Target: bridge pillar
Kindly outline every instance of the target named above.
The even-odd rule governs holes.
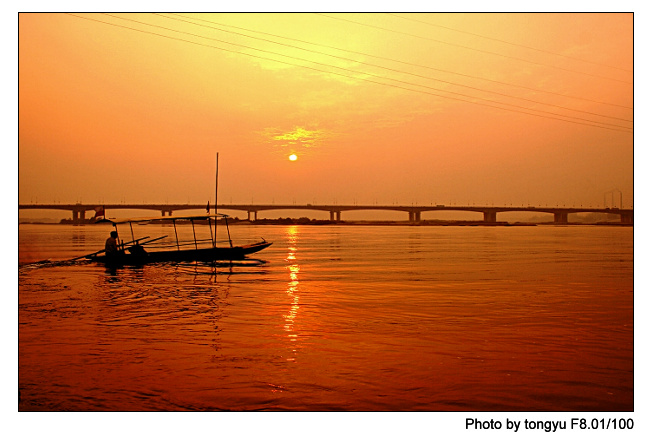
[[[79,217],[79,212],[77,210],[73,210],[72,213],[72,220],[74,221],[78,221]]]
[[[161,214],[164,218],[166,215],[166,211],[164,208],[161,212]],[[168,216],[172,216],[172,210],[168,210],[167,213]]]
[[[557,212],[559,213],[554,213],[554,223],[557,224],[567,224],[568,222],[568,213],[564,212]]]
[[[330,210],[330,221],[340,221],[341,219],[341,212],[339,211]]]
[[[251,217],[253,212],[253,221],[256,221],[257,219],[257,211],[255,211],[249,210],[248,212],[247,210],[248,216],[248,220],[251,221],[252,221],[252,219]]]
[[[626,224],[633,224],[634,222],[634,216],[633,211],[630,213],[621,213],[621,223]]]
[[[412,211],[410,212],[409,213],[409,221],[412,222],[418,222],[421,220],[420,213],[422,212],[418,211]]]
[[[496,212],[494,211],[485,211],[484,213],[483,211],[484,217],[484,222],[495,223],[496,221]]]

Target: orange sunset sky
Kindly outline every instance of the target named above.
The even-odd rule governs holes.
[[[219,199],[220,203],[457,204],[603,206],[608,191],[621,190],[624,207],[633,207],[634,172],[633,113],[633,14],[494,13],[370,14],[189,14],[30,14],[19,14],[19,126],[18,159],[19,203],[213,203],[215,180],[215,152],[220,152]]]

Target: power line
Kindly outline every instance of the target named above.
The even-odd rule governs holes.
[[[599,114],[593,112],[565,107],[561,105],[537,101],[535,100],[484,89],[422,75],[374,64],[334,55],[318,51],[308,49],[288,44],[235,32],[218,28],[213,26],[208,26],[177,18],[170,17],[157,13],[156,15],[176,21],[187,23],[249,38],[309,52],[327,56],[343,60],[355,62],[365,65],[412,76],[427,79],[474,90],[501,96],[553,107],[575,112],[632,123],[634,121],[618,117]],[[444,91],[449,93],[462,95],[466,97],[470,96],[438,89],[440,91]]]
[[[302,43],[315,46],[364,56],[406,65],[464,77],[522,89],[542,93],[588,102],[617,107],[632,110],[632,107],[625,106],[596,100],[577,96],[569,95],[542,89],[537,89],[512,83],[509,83],[447,70],[417,64],[357,51],[349,50],[338,47],[310,42],[299,39],[280,36],[273,34],[215,22],[195,17],[190,18],[177,14],[170,14],[228,28],[233,28],[249,32]],[[326,53],[320,52],[320,54],[338,58],[342,58],[332,55]],[[297,46],[285,45],[298,49],[304,49]],[[218,28],[212,27],[208,27],[218,30],[225,31]],[[350,61],[360,61],[343,58]],[[278,43],[270,40],[265,40],[269,42]],[[246,37],[251,37],[251,36],[239,34]],[[231,32],[235,35],[240,33]],[[189,21],[181,20],[184,23]],[[452,84],[462,86],[462,84]],[[427,79],[435,79],[430,77]]]
[[[560,120],[583,125],[592,126],[631,133],[630,129],[623,126],[610,124],[543,111],[489,100],[484,101],[508,106],[513,108],[507,108],[486,103],[482,103],[439,94],[421,90],[412,89],[393,84],[375,81],[365,78],[358,77],[312,67],[254,55],[209,45],[189,41],[185,39],[175,38],[161,34],[133,28],[86,17],[81,17],[71,14],[70,15],[102,23],[158,36],[222,50],[251,57],[309,69],[324,73],[336,75],[374,83],[436,96],[443,98],[475,104],[477,105],[491,107],[514,112],[538,116],[544,118]],[[124,20],[183,34],[228,44],[244,48],[298,60],[352,72],[350,70],[330,65],[324,65],[319,63],[293,57],[235,43],[220,40],[178,30],[167,27],[150,24],[122,17],[118,17],[108,14],[103,14],[105,15]],[[455,93],[389,78],[377,77],[409,85],[426,88],[431,90],[448,93],[455,94]],[[538,112],[547,115],[536,114],[532,114]],[[465,97],[472,97],[465,95],[461,95]]]
[[[590,126],[617,131],[631,133],[630,129],[622,126],[599,122],[552,113],[544,112],[546,115],[536,114],[528,111],[539,111],[523,107],[519,107],[521,110],[472,101],[430,92],[372,80],[331,71],[326,71],[312,67],[265,57],[206,44],[135,28],[68,13],[70,16],[130,30],[146,34],[152,35],[205,47],[211,48],[255,58],[307,69],[329,74],[336,75],[368,82],[415,92],[437,96],[442,98],[454,100],[523,114],[562,121],[586,126]],[[127,19],[125,20],[131,21],[197,37],[209,39],[205,37],[163,27]],[[264,52],[266,51],[255,48],[244,46],[230,42],[215,40],[219,42]],[[293,58],[281,54],[273,53],[271,54]],[[408,85],[419,86],[415,84],[407,83]],[[441,91],[441,90],[431,88],[432,90]],[[390,79],[390,80],[400,82],[402,81]],[[491,102],[502,104],[499,102],[491,101]],[[338,67],[326,65],[327,66],[336,68]],[[297,59],[303,61],[308,60]]]
[[[283,54],[276,53],[261,49],[224,41],[209,37],[186,32],[162,26],[142,22],[109,14],[104,14],[110,16],[128,21],[146,25],[171,31],[215,41],[258,51],[269,54],[276,55],[294,60],[306,61],[318,65],[343,70],[347,72],[352,72],[351,70],[336,66],[303,59]],[[534,112],[577,120],[578,118],[536,109],[524,107],[516,105],[468,95],[461,93],[444,90],[391,78],[384,77],[372,74],[366,74],[378,78],[418,87],[422,87],[427,89],[473,99],[479,99],[483,101],[507,106],[512,108],[523,109]],[[598,122],[592,120],[579,118],[578,120],[610,126],[628,129],[624,126]],[[592,113],[588,113],[592,115],[601,116],[603,115]],[[478,103],[476,102],[464,100],[465,102]],[[624,119],[615,118],[619,121]],[[446,96],[439,95],[441,98]],[[350,61],[352,59],[344,59]],[[537,103],[536,101],[531,101]]]
[[[507,55],[502,54],[490,51],[483,50],[462,45],[456,44],[422,36],[412,34],[382,27],[371,24],[363,23],[344,18],[327,15],[319,12],[318,15],[333,19],[351,23],[358,25],[394,33],[430,41],[439,43],[455,47],[493,55],[524,62],[531,64],[552,68],[568,72],[580,74],[623,83],[632,85],[632,82],[578,71],[545,64]]]
[[[573,60],[599,66],[612,68],[630,73],[634,72],[628,69],[587,60],[562,54],[525,45],[515,43],[492,37],[453,28],[420,20],[400,14],[390,13],[386,14],[398,18],[415,22],[456,32],[469,35],[510,45],[522,48],[524,48]]]

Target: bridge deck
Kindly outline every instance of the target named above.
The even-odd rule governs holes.
[[[395,205],[326,205],[308,204],[304,205],[288,204],[221,204],[216,207],[220,210],[233,210],[247,212],[249,219],[257,220],[258,212],[274,210],[308,210],[329,212],[331,220],[341,220],[341,212],[348,211],[368,211],[372,210],[408,212],[409,221],[420,221],[422,212],[437,211],[478,212],[483,213],[485,222],[496,222],[497,213],[514,212],[530,212],[549,213],[554,216],[554,222],[562,224],[568,222],[568,215],[578,213],[603,213],[620,215],[622,223],[633,223],[634,209],[606,208],[514,206],[472,206],[442,205],[419,206]],[[19,204],[19,210],[37,209],[44,210],[62,210],[72,212],[73,220],[85,220],[86,212],[114,209],[149,210],[160,211],[162,216],[171,215],[173,211],[192,210],[206,210],[206,205],[190,204],[77,204]]]

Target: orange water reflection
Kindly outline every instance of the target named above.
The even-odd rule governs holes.
[[[284,329],[287,333],[287,336],[292,343],[292,354],[286,359],[289,361],[296,361],[295,355],[297,350],[296,343],[298,336],[295,330],[295,324],[299,310],[299,278],[300,266],[296,263],[297,241],[299,230],[297,226],[289,226],[287,232],[288,255],[285,261],[289,264],[285,267],[289,270],[289,280],[286,292],[291,299],[289,311],[283,315],[285,320]]]

